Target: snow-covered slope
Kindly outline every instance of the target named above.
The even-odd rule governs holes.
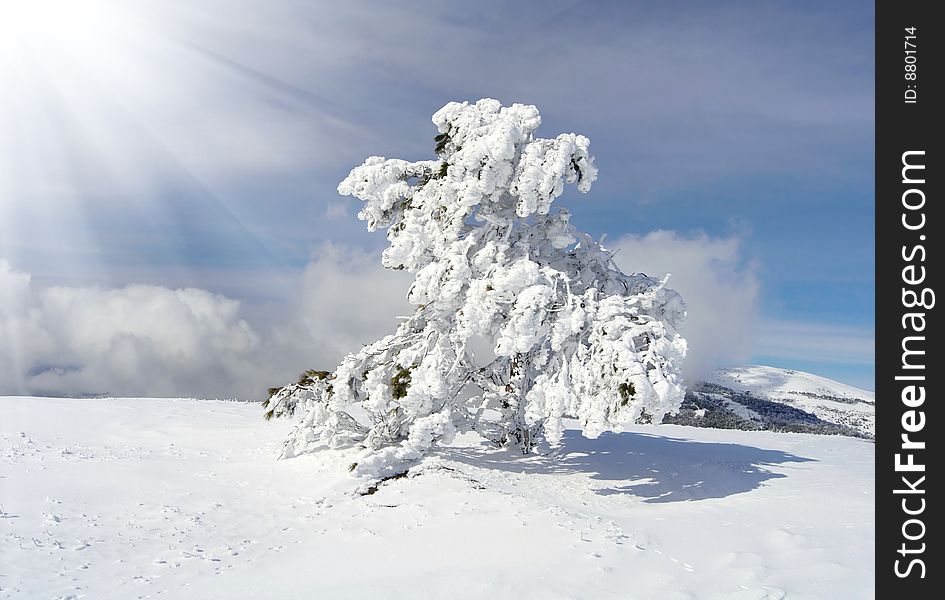
[[[788,397],[805,398],[817,396],[871,404],[875,402],[875,393],[819,376],[799,371],[765,366],[752,365],[719,369],[715,371],[710,381],[741,391],[750,391],[770,397]]]
[[[746,366],[715,370],[708,382],[742,393],[791,406],[812,414],[825,421],[851,428],[872,437],[875,431],[875,393],[808,373],[765,366]]]
[[[425,460],[406,477],[386,482],[369,495],[370,484],[346,473],[350,457],[339,451],[278,462],[274,458],[292,424],[262,421],[258,405],[192,400],[153,400],[0,398],[0,598],[279,598],[417,598],[655,599],[867,598],[873,596],[873,443],[847,437],[644,425],[589,441],[569,430],[558,456],[498,454],[467,438]]]

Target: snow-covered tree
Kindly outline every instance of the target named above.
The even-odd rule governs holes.
[[[624,275],[615,265],[610,252],[571,225],[568,210],[551,208],[568,183],[587,193],[597,176],[587,137],[570,133],[547,139],[534,137],[541,120],[537,107],[519,104],[503,107],[497,100],[483,99],[473,104],[451,102],[433,115],[437,159],[414,162],[373,156],[351,171],[337,190],[365,202],[358,216],[371,231],[385,228],[390,244],[383,254],[383,266],[415,274],[407,299],[417,309],[391,334],[346,357],[333,373],[308,371],[297,384],[270,390],[266,417],[301,414],[298,425],[284,446],[284,458],[324,447],[363,446],[364,452],[353,469],[366,474],[381,474],[419,456],[438,441],[448,441],[456,431],[476,431],[497,444],[531,451],[542,436],[553,446],[561,442],[564,417],[577,418],[588,438],[640,421],[659,422],[665,413],[677,410],[684,396],[679,370],[687,346],[676,330],[686,315],[683,300],[662,281],[640,274]]]

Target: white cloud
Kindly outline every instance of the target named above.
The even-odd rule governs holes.
[[[331,202],[325,210],[324,217],[328,221],[340,220],[349,218],[347,203],[339,202]]]
[[[0,383],[10,391],[22,391],[24,374],[38,358],[52,349],[51,339],[40,323],[40,312],[33,307],[30,292],[31,279],[28,274],[14,271],[7,261],[0,257]]]
[[[234,395],[255,373],[253,357],[260,344],[259,337],[239,314],[239,302],[199,289],[171,289],[147,285],[131,285],[121,288],[57,287],[33,291],[29,275],[13,271],[7,261],[0,261],[0,287],[8,291],[0,299],[0,333],[4,342],[0,349],[0,366],[5,392],[32,393],[107,393],[127,395],[188,395],[219,396]]]
[[[412,278],[408,274],[384,269],[376,255],[356,249],[330,244],[321,246],[301,276],[295,297],[282,316],[273,318],[267,348],[280,364],[291,365],[290,377],[305,369],[312,368],[332,370],[346,353],[354,351],[394,330],[398,316],[410,314],[413,310],[406,300],[406,292]]]
[[[174,289],[150,285],[129,285],[121,288],[61,287],[34,289],[29,274],[15,271],[3,258],[0,263],[0,393],[231,397],[261,400],[267,387],[286,383],[304,369],[314,367],[332,369],[344,355],[394,329],[397,315],[407,314],[410,309],[404,298],[409,278],[381,268],[375,255],[328,245],[323,248],[299,278],[293,299],[252,326],[243,317],[240,302],[198,288]]]
[[[690,350],[685,365],[685,376],[690,379],[699,378],[713,367],[744,363],[752,352],[756,336],[759,284],[755,266],[740,259],[738,237],[712,238],[704,234],[686,237],[671,231],[655,231],[643,236],[626,235],[610,246],[617,251],[615,261],[626,272],[642,272],[651,276],[661,277],[668,273],[672,275],[668,286],[680,292],[688,306],[688,318],[682,333],[688,339]]]

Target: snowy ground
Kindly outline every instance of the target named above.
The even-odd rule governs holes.
[[[344,472],[346,456],[335,454],[277,462],[273,458],[290,425],[262,421],[258,405],[194,400],[80,400],[0,397],[0,598],[504,598],[737,599],[872,598],[874,515],[873,443],[854,438],[705,429],[662,425],[586,441],[571,430],[559,458],[495,454],[475,445],[441,452],[405,478],[384,483],[372,496],[354,494],[363,483]]]

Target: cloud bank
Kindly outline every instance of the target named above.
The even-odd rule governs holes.
[[[304,368],[333,369],[344,355],[394,330],[398,318],[412,310],[405,298],[411,275],[383,269],[375,253],[336,244],[323,244],[307,266],[277,288],[280,299],[240,301],[202,289],[136,284],[112,288],[80,286],[42,287],[0,258],[0,394],[235,397],[248,400],[262,400],[266,388],[293,380]],[[714,367],[743,364],[760,355],[777,363],[804,360],[870,365],[873,359],[872,333],[863,329],[767,319],[760,317],[758,267],[743,257],[738,236],[682,235],[662,230],[639,236],[624,236],[609,246],[616,251],[615,262],[626,272],[641,272],[658,277],[671,273],[670,286],[680,291],[688,306],[688,319],[682,332],[691,347],[684,368],[687,380],[698,380]]]
[[[6,261],[0,261],[0,288],[7,291],[0,300],[0,374],[5,392],[61,394],[119,393],[126,395],[225,395],[254,367],[252,357],[260,345],[260,338],[239,314],[240,302],[199,289],[171,289],[148,285],[134,285],[113,289],[86,287],[54,287],[39,291],[32,290],[30,275],[14,271]]]
[[[198,288],[173,289],[161,286],[137,284],[114,288],[57,286],[39,289],[27,274],[0,260],[0,393],[72,395],[88,394],[262,398],[265,388],[289,381],[306,368],[332,369],[344,355],[393,330],[399,317],[412,310],[404,298],[410,275],[383,269],[373,253],[326,243],[287,291],[287,299],[263,309]],[[683,294],[690,313],[684,333],[691,346],[685,374],[695,379],[714,366],[745,362],[753,347],[759,284],[753,267],[740,259],[737,238],[684,237],[670,231],[657,231],[644,236],[626,236],[615,242],[616,260],[625,271],[639,271],[656,276],[672,273],[671,285]]]
[[[0,258],[0,393],[11,394],[236,397],[247,400],[264,398],[265,388],[287,382],[307,367],[332,368],[344,354],[396,327],[396,316],[410,310],[404,299],[406,283],[401,275],[386,271],[368,254],[327,246],[301,275],[297,294],[270,318],[252,326],[243,318],[241,302],[197,288],[176,289],[138,284],[108,290],[94,287],[57,287],[35,290],[29,274],[14,270],[8,262]]]

